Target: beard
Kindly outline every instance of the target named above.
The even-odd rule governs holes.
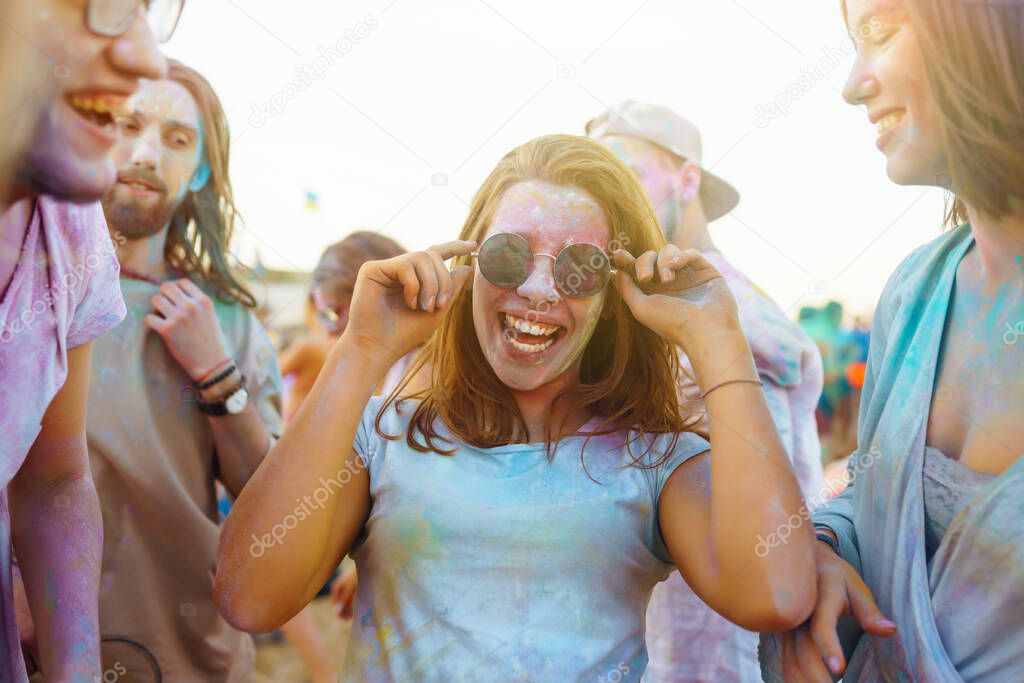
[[[135,197],[126,196],[128,191],[116,184],[101,201],[110,232],[122,234],[126,239],[140,239],[149,237],[163,231],[168,225],[181,203],[162,193],[158,201],[148,204]]]

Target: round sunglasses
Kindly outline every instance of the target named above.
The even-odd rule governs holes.
[[[599,246],[589,243],[576,243],[565,246],[557,255],[534,253],[525,238],[516,233],[497,233],[486,239],[472,255],[476,256],[481,273],[491,283],[500,288],[517,288],[527,280],[536,256],[544,256],[553,259],[553,273],[556,286],[563,296],[582,298],[591,297],[601,292],[609,280],[612,270],[608,254]]]

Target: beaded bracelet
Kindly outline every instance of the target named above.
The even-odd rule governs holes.
[[[237,370],[237,365],[232,361],[224,370],[212,378],[202,382],[197,385],[199,390],[204,390],[214,386],[229,376]]]

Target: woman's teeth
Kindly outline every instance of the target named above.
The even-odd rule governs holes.
[[[517,331],[537,336],[549,336],[555,333],[560,327],[536,323],[532,323],[524,319],[513,316],[509,314],[505,314],[505,322],[508,327]]]
[[[876,123],[876,127],[879,134],[883,134],[897,126],[902,121],[905,112],[902,111],[898,112],[892,112],[879,119]]]
[[[550,347],[555,341],[553,335],[561,328],[557,326],[547,325],[528,321],[506,313],[504,320],[507,329],[536,337],[551,337],[540,343],[528,343],[519,339],[514,335],[506,335],[506,338],[511,345],[518,350],[527,353],[539,353]]]
[[[529,353],[538,353],[547,349],[555,342],[552,338],[540,344],[528,344],[517,340],[513,338],[514,339],[509,339],[510,344],[515,348],[521,351]]]

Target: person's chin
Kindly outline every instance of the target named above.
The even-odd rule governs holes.
[[[938,175],[927,173],[926,164],[922,164],[918,155],[904,146],[887,155],[886,166],[886,172],[891,181],[901,186],[931,186],[940,185],[941,180]]]
[[[499,380],[509,388],[516,391],[531,391],[543,386],[558,377],[569,364],[562,353],[557,350],[555,354],[549,356],[545,354],[543,358],[532,358],[512,349],[506,347],[498,351],[495,357],[487,358]],[[506,345],[508,340],[502,340]]]
[[[75,202],[84,203],[100,200],[113,185],[116,179],[116,170],[112,161],[106,156],[95,158],[82,158],[58,139],[51,138],[30,150],[23,172],[25,182],[40,193]]]
[[[549,374],[544,368],[521,368],[503,363],[496,363],[491,365],[501,382],[506,385],[509,389],[522,392],[535,390],[550,381]]]

